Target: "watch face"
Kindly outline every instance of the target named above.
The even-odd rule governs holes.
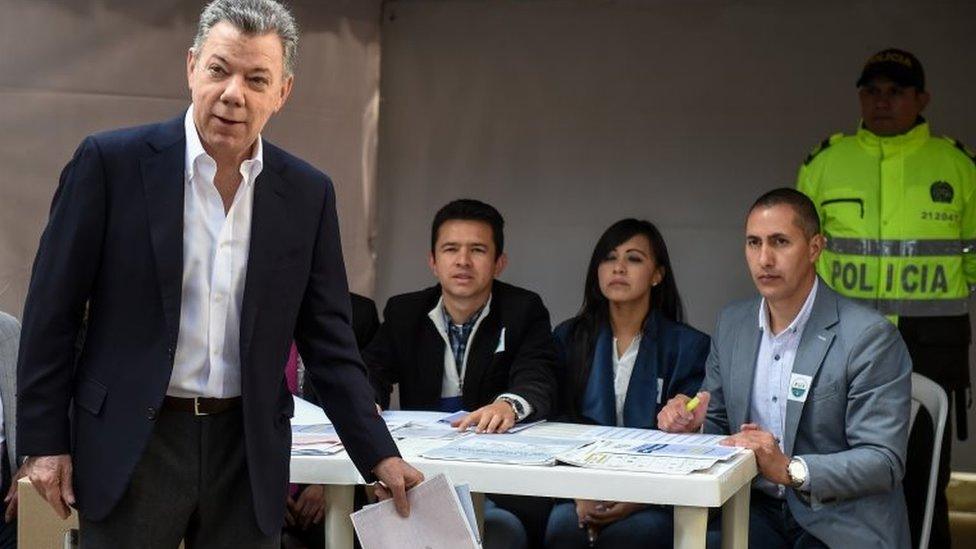
[[[801,463],[797,461],[791,461],[788,466],[788,473],[791,480],[791,484],[795,487],[800,487],[804,483],[806,471]]]

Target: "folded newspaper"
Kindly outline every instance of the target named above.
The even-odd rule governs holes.
[[[386,549],[390,548],[415,549],[477,549],[481,547],[481,542],[469,489],[467,485],[453,485],[444,474],[438,474],[408,491],[407,496],[410,506],[410,516],[406,518],[399,516],[392,499],[366,506],[351,515],[352,522],[363,549]]]

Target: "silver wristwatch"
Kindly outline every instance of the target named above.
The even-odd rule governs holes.
[[[794,457],[790,461],[787,467],[787,471],[790,481],[790,485],[793,489],[798,490],[805,484],[808,478],[808,470],[805,463],[801,460]]]
[[[499,396],[498,399],[507,403],[511,406],[516,417],[516,421],[521,421],[528,415],[521,402],[516,399],[510,397],[504,396]]]

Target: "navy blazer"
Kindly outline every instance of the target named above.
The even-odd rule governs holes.
[[[72,454],[78,508],[92,521],[106,517],[120,499],[145,448],[170,380],[179,329],[182,287],[185,135],[182,115],[164,123],[102,133],[86,138],[62,173],[34,265],[25,308],[18,371],[18,452],[27,455]],[[305,362],[308,382],[314,387],[363,477],[372,478],[370,471],[381,459],[399,454],[382,420],[378,417],[350,323],[350,302],[340,245],[333,187],[328,177],[309,164],[264,141],[264,168],[255,181],[250,247],[242,305],[240,345],[245,450],[258,526],[269,536],[281,528],[287,491],[293,404],[284,378],[284,367],[293,338]],[[88,309],[87,333],[77,363],[75,345],[86,305]]]
[[[510,392],[525,398],[533,408],[532,418],[548,418],[556,398],[556,347],[552,337],[548,311],[536,293],[495,280],[493,284],[490,310],[471,338],[463,386],[462,403],[470,411],[491,403],[501,393]],[[384,310],[384,320],[376,336],[363,353],[380,404],[385,408],[389,405],[392,384],[399,384],[401,408],[407,410],[439,410],[444,370],[445,342],[428,316],[441,297],[441,289],[438,285],[420,291],[391,297]]]
[[[710,338],[705,334],[687,325],[666,319],[656,310],[652,310],[646,319],[624,406],[623,418],[625,427],[657,429],[657,416],[662,406],[677,394],[693,395],[700,389],[705,373],[705,363],[710,347]],[[613,336],[609,325],[605,325],[600,331],[592,354],[587,382],[582,394],[577,394],[575,383],[576,373],[570,370],[568,355],[572,351],[571,336],[579,317],[575,317],[560,324],[554,332],[559,346],[563,373],[560,410],[561,417],[572,421],[605,425],[616,425],[616,408],[613,378]]]

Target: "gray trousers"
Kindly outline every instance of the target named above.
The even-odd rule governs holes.
[[[204,548],[232,548],[279,549],[280,533],[266,537],[257,526],[245,457],[242,413],[239,407],[219,414],[198,417],[190,413],[163,409],[156,420],[154,431],[120,502],[105,519],[95,522],[80,516],[80,548],[85,549],[148,548],[157,549],[176,549],[182,539],[187,549]]]

